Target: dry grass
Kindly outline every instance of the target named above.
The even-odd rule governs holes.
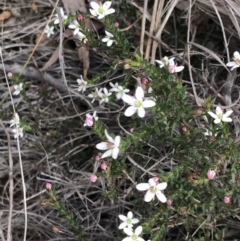
[[[58,45],[57,36],[50,40],[39,45],[23,74],[25,90],[27,98],[17,96],[11,101],[7,84],[6,73],[10,71],[19,74],[35,46],[35,39],[37,34],[41,34],[52,11],[47,1],[36,1],[38,8],[37,15],[31,8],[32,1],[28,0],[0,2],[0,9],[9,9],[14,13],[11,18],[1,23],[1,30],[0,37],[2,49],[2,62],[0,66],[0,94],[1,98],[0,115],[3,124],[0,128],[0,191],[1,195],[0,206],[0,236],[3,241],[20,241],[24,240],[24,231],[27,227],[26,240],[76,240],[70,228],[62,217],[57,212],[39,205],[47,197],[44,186],[47,181],[51,181],[54,185],[58,199],[62,201],[68,209],[74,212],[78,221],[84,228],[88,240],[117,240],[118,214],[132,207],[130,203],[124,199],[130,185],[122,183],[120,179],[115,187],[125,189],[125,194],[120,195],[117,201],[113,204],[102,200],[101,195],[106,189],[107,184],[103,181],[94,184],[89,182],[89,177],[97,168],[94,157],[97,139],[93,132],[82,127],[83,120],[87,111],[93,108],[97,109],[108,124],[116,125],[109,117],[119,107],[113,106],[109,109],[101,106],[91,106],[88,99],[78,93],[74,87],[75,81],[82,73],[81,65],[75,48],[71,42],[64,45],[64,70],[56,63],[43,73],[38,71],[50,57]],[[240,2],[236,0],[207,0],[185,1],[191,4],[190,8],[185,7],[182,1],[165,1],[169,4],[163,4],[148,0],[153,8],[141,5],[141,1],[134,3],[142,12],[142,25],[138,22],[134,24],[134,28],[141,31],[141,36],[134,36],[139,43],[140,49],[146,58],[153,62],[166,54],[172,54],[190,70],[189,79],[183,79],[192,98],[192,105],[203,105],[203,99],[209,95],[215,96],[215,106],[219,103],[227,107],[231,106],[235,112],[233,133],[237,138],[240,132],[239,117],[240,110],[239,97],[239,80],[236,72],[227,71],[223,63],[228,62],[232,56],[233,51],[239,50],[240,23]],[[26,132],[24,138],[20,140],[19,146],[15,138],[8,139],[7,133],[10,129],[8,120],[12,119],[12,108],[13,104],[20,114],[21,119],[31,126],[32,131]],[[110,66],[93,52],[90,58],[89,76],[93,76],[100,71],[107,70]],[[145,24],[150,18],[156,19],[148,29]],[[120,78],[119,73],[115,73],[106,80]],[[67,85],[63,82],[62,72],[63,70],[67,80]],[[157,168],[153,167],[148,172],[156,172]],[[24,183],[21,174],[21,167],[24,174]],[[26,187],[26,197],[24,198],[24,187]],[[6,236],[11,233],[12,239]],[[14,84],[10,82],[10,87]],[[27,213],[27,223],[25,219]]]

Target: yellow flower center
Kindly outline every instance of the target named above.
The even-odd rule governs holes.
[[[101,5],[98,9],[98,12],[101,14],[105,13],[104,12],[104,10],[102,6]]]
[[[142,106],[142,102],[138,100],[134,102],[134,106],[137,108],[138,108]]]
[[[131,236],[132,240],[137,240],[138,239],[138,235],[134,234]]]
[[[156,191],[156,187],[152,186],[151,186],[149,190],[151,191],[149,192],[155,193]]]

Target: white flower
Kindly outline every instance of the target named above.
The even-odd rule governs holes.
[[[145,109],[143,108],[147,108],[155,106],[157,104],[153,101],[148,99],[143,100],[144,98],[144,92],[142,88],[142,87],[138,86],[135,93],[135,97],[125,94],[122,96],[122,100],[130,105],[132,105],[126,109],[124,115],[128,117],[133,115],[136,111],[138,112],[138,116],[142,118],[143,117],[145,116]]]
[[[174,61],[175,57],[173,57],[169,59],[167,59],[169,58],[165,56],[162,60],[155,60],[159,65],[160,68],[165,67],[167,68],[170,73],[174,73],[182,71],[184,68],[184,66],[177,66]]]
[[[14,113],[14,116],[12,120],[10,120],[10,127],[14,126],[14,124],[17,128],[18,127],[20,123],[20,119],[18,114],[16,113]]]
[[[58,8],[61,18],[61,21],[65,20],[69,17],[68,16],[64,14],[63,8]],[[54,19],[54,24],[59,24],[60,22],[60,20],[58,15],[57,12],[54,16],[53,21]]]
[[[113,44],[114,40],[110,38],[113,38],[114,36],[112,34],[105,30],[106,35],[102,40],[102,42],[107,42],[107,46],[109,47]]]
[[[90,102],[92,103],[96,100],[100,99],[100,95],[102,91],[102,89],[101,87],[98,91],[98,88],[95,88],[95,91],[88,95],[88,97],[94,99]]]
[[[158,63],[160,68],[165,67],[163,66],[168,66],[169,62],[168,56],[167,58],[166,56],[161,60],[156,60],[154,61]],[[175,57],[171,58],[171,59],[175,59],[173,58]]]
[[[123,221],[119,226],[118,228],[120,229],[129,228],[131,229],[133,226],[133,224],[135,224],[139,222],[140,221],[136,218],[133,218],[133,214],[130,210],[127,215],[127,216],[122,215],[118,215],[119,219]]]
[[[118,83],[115,83],[115,86],[114,84],[110,82],[110,86],[113,87],[109,90],[112,92],[116,92],[117,93],[116,95],[117,99],[121,99],[124,94],[129,92],[130,91],[129,89],[125,89],[121,86],[118,85]]]
[[[101,104],[105,102],[109,102],[109,101],[108,97],[113,93],[108,92],[107,88],[103,88],[103,92],[100,92],[99,95],[100,99],[101,97],[100,104]]]
[[[22,86],[23,88],[23,84],[21,83],[17,85],[12,86],[14,87],[14,90],[13,95],[17,95],[23,90]]]
[[[150,178],[148,182],[149,183],[143,183],[137,184],[136,188],[140,191],[147,191],[145,195],[144,200],[145,202],[149,202],[154,199],[155,195],[156,195],[160,202],[165,203],[167,200],[165,196],[161,191],[167,188],[167,184],[166,182],[160,183],[155,182],[153,178]]]
[[[170,73],[174,73],[182,71],[184,68],[184,66],[177,66],[174,61],[172,57],[170,60],[169,58],[169,62],[168,69]]]
[[[76,35],[81,31],[79,30],[82,30],[77,20],[74,20],[73,23],[72,23],[68,26],[70,29],[74,29],[74,30],[73,34]]]
[[[220,123],[221,122],[232,122],[232,120],[229,116],[231,115],[233,111],[232,110],[228,110],[227,112],[223,114],[223,113],[222,109],[218,106],[216,108],[216,114],[210,111],[209,110],[208,114],[215,119],[214,122],[216,124]]]
[[[48,38],[52,35],[54,34],[54,26],[51,26],[51,27],[48,25],[47,25],[44,31],[44,32],[47,36]]]
[[[235,51],[233,55],[234,56],[233,59],[234,61],[227,63],[226,66],[231,67],[232,67],[231,70],[236,69],[234,68],[240,67],[240,55],[238,51]]]
[[[129,236],[125,238],[121,241],[146,241],[142,238],[138,236],[142,233],[142,226],[138,226],[135,230],[134,232],[132,229],[126,228],[125,227],[124,232]]]
[[[102,19],[103,18],[107,15],[114,13],[116,11],[112,8],[110,8],[110,7],[112,3],[111,1],[107,1],[102,5],[101,3],[99,4],[95,2],[91,2],[90,4],[92,8],[91,10],[90,8],[90,13],[94,16],[98,16],[98,19]]]
[[[17,126],[16,128],[12,129],[12,133],[14,133],[14,138],[17,138],[18,136],[23,137],[23,128],[21,128]]]
[[[105,135],[108,141],[109,142],[102,142],[96,145],[96,148],[100,150],[107,150],[106,153],[105,151],[101,157],[101,158],[105,158],[111,156],[112,156],[113,159],[117,159],[119,153],[119,149],[121,138],[120,136],[116,136],[114,140],[108,133],[106,129],[105,130]]]
[[[83,94],[86,90],[87,85],[87,81],[84,81],[82,77],[82,75],[79,77],[82,79],[77,79],[77,82],[79,86],[78,89],[79,93],[81,90]]]

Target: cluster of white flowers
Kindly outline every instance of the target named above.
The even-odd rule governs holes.
[[[48,38],[55,33],[54,30],[55,25],[61,24],[59,23],[61,22],[65,22],[63,21],[67,20],[68,16],[64,14],[63,8],[57,8],[58,13],[54,14],[52,21],[53,22],[54,25],[48,25],[45,28],[44,33],[46,34],[47,38]],[[59,15],[60,13],[60,17],[59,19]]]
[[[14,135],[14,138],[16,138],[20,136],[21,137],[23,137],[23,129],[24,128],[20,127],[20,120],[19,115],[15,112],[12,120],[10,120],[10,127],[12,128],[11,131]]]
[[[138,223],[139,221],[139,219],[135,218],[133,218],[133,214],[130,210],[127,214],[127,216],[121,215],[118,216],[121,221],[124,221],[119,225],[119,229],[123,229],[124,233],[128,235],[129,236],[125,238],[121,241],[144,241],[144,239],[139,236],[142,232],[142,226],[138,226],[134,231],[133,229],[133,225]]]
[[[95,17],[99,19],[101,19],[110,14],[114,13],[116,9],[110,8],[110,7],[112,3],[111,1],[107,1],[99,4],[95,2],[90,2],[91,9],[89,9],[90,13]],[[52,21],[54,25],[50,25],[47,25],[44,31],[44,32],[48,38],[52,35],[54,35],[54,26],[60,24],[60,22],[66,22],[64,21],[68,19],[68,16],[64,14],[63,8],[58,8],[57,10],[58,12],[53,17]],[[85,34],[82,33],[82,29],[78,21],[74,20],[71,24],[68,25],[68,28],[73,29],[73,33],[78,39],[84,43],[86,43],[88,40]],[[106,35],[102,40],[102,42],[106,42],[108,47],[109,47],[115,42],[114,37],[110,32],[106,31],[105,30]],[[82,20],[82,16],[81,18],[78,18],[78,20]]]

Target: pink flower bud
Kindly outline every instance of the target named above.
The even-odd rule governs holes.
[[[131,128],[130,131],[130,133],[133,133],[134,132],[134,128]]]
[[[148,79],[145,77],[144,76],[141,80],[142,84],[146,84],[145,85],[148,83]]]
[[[215,138],[214,136],[210,136],[209,139],[210,142],[212,142],[216,139]]]
[[[98,155],[95,156],[95,161],[100,161],[101,157]]]
[[[7,75],[10,79],[13,75],[11,72],[8,72]]]
[[[158,177],[154,177],[152,178],[155,183],[158,184],[159,180],[159,178]]]
[[[85,17],[81,14],[78,14],[77,17],[78,21],[82,21],[84,18]]]
[[[182,129],[183,132],[187,132],[187,127],[185,126],[183,126]]]
[[[214,170],[210,170],[207,172],[207,176],[209,180],[211,180],[215,178],[216,172]]]
[[[108,166],[107,165],[104,161],[101,165],[102,170],[106,170]]]
[[[46,202],[44,201],[43,201],[39,204],[42,206],[46,206]]]
[[[230,197],[226,196],[224,198],[224,203],[228,204],[229,202],[230,204]]]
[[[168,199],[170,200],[166,200],[168,201],[166,202],[168,206],[171,206],[172,204],[172,200]]]
[[[114,25],[117,29],[119,26],[119,22],[116,21],[115,23],[114,21]]]
[[[91,183],[92,182],[96,182],[97,180],[97,176],[93,174],[92,174],[90,178]]]
[[[46,183],[46,188],[47,190],[51,190],[52,186],[52,184],[50,183]]]

